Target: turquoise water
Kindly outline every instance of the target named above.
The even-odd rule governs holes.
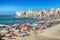
[[[28,23],[32,23],[37,22],[41,20],[40,18],[21,18],[9,17],[0,17],[0,24],[5,24],[9,25],[16,24]]]

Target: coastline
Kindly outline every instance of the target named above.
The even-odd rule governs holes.
[[[26,37],[16,37],[16,36],[10,38],[15,38],[15,39],[13,39],[13,40],[60,40],[60,38],[58,39],[58,38],[50,38],[43,35],[42,35],[42,33],[39,32],[39,31],[37,31],[37,34],[34,34],[34,32],[32,30],[30,30],[31,35]],[[9,38],[8,37],[3,37],[2,39],[9,40]],[[55,25],[52,25],[53,27],[59,24],[60,25],[59,23]],[[44,31],[43,32],[44,32]],[[12,39],[11,40],[12,40]]]
[[[30,31],[31,35],[26,37],[17,37],[15,36],[10,38],[16,38],[14,39],[10,39],[13,40],[60,40],[60,38],[54,38],[46,37],[45,34],[44,36],[42,32],[41,34],[38,30],[36,35],[35,33],[34,35],[34,33],[31,29]],[[4,37],[1,39],[9,40],[9,38],[8,37]],[[56,24],[59,25],[60,25],[60,24]],[[55,24],[55,26],[56,26],[56,25]]]

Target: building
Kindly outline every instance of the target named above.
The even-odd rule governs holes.
[[[60,11],[60,8],[57,8],[56,10],[56,14],[57,12],[59,15]]]
[[[55,9],[53,8],[49,10],[44,10],[46,9],[42,10],[34,10],[22,11],[18,11],[16,12],[16,16],[21,17],[36,17],[45,18],[56,17],[57,19],[56,15],[57,16],[60,17],[60,12],[60,8]],[[58,16],[58,15],[59,15],[59,16]]]
[[[16,14],[17,17],[24,17],[25,16],[25,12],[23,11],[17,11]]]

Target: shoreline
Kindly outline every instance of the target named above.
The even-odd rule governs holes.
[[[60,39],[52,38],[47,37],[43,35],[41,35],[43,34],[38,31],[37,30],[37,34],[33,34],[35,33],[31,30],[30,33],[32,34],[30,36],[22,37],[15,37],[17,36],[10,37],[14,40],[60,40]],[[6,37],[1,38],[7,40],[10,38]],[[54,26],[58,25],[56,24],[57,25],[52,25]],[[43,32],[44,32],[44,31],[43,30]],[[17,39],[14,39],[15,38]]]

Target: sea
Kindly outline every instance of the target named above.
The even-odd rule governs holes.
[[[4,24],[9,25],[17,24],[28,23],[33,23],[41,21],[41,19],[39,18],[19,18],[8,16],[3,16],[5,17],[0,17],[0,24]]]

